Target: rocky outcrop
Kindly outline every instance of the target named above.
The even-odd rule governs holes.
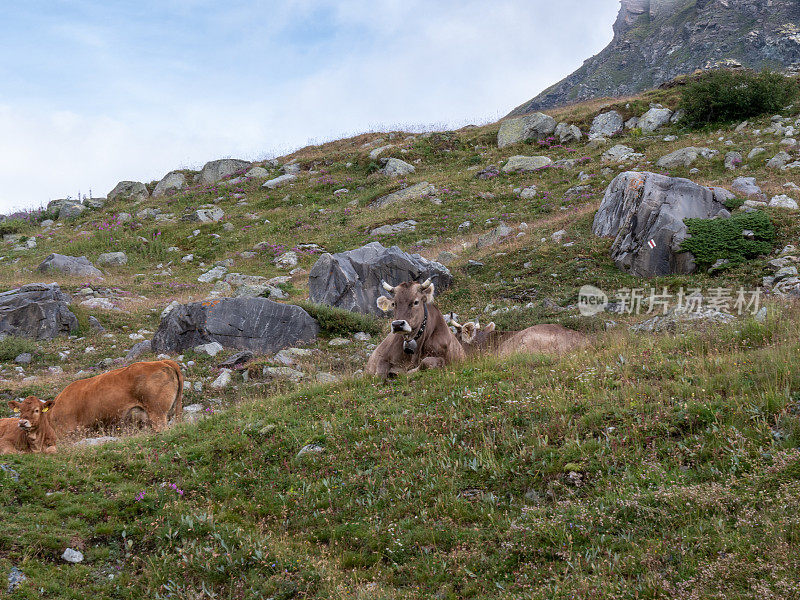
[[[200,173],[199,183],[202,185],[211,185],[218,182],[239,172],[244,172],[251,167],[251,163],[247,161],[236,159],[220,159],[206,163]]]
[[[498,135],[498,148],[504,148],[508,146],[526,141],[538,141],[546,138],[555,132],[557,124],[554,118],[541,113],[535,113],[520,118],[507,120],[502,123]]]
[[[611,43],[597,55],[587,60],[578,70],[513,111],[509,116],[517,116],[593,98],[629,96],[669,81],[678,76],[721,65],[740,65],[754,69],[790,67],[800,62],[800,3],[794,0],[623,0]]]
[[[57,284],[42,284],[38,283],[25,285],[20,288],[0,293],[0,337],[16,336],[39,340],[51,339],[59,335],[66,335],[78,330],[78,319],[69,309],[70,297],[62,292]]]
[[[608,187],[591,229],[595,235],[614,238],[611,250],[612,257],[619,268],[637,276],[648,277],[677,273],[686,274],[694,272],[696,265],[691,253],[681,251],[680,246],[688,235],[684,219],[691,218],[707,219],[716,217],[727,218],[730,214],[722,203],[731,196],[726,190],[703,187],[687,179],[677,178],[646,172],[624,172],[615,178]]]
[[[188,184],[186,176],[182,171],[172,171],[159,181],[153,191],[152,196],[154,198],[158,198],[185,188]]]
[[[392,285],[408,281],[423,281],[430,278],[438,290],[446,289],[452,283],[452,277],[448,269],[437,262],[429,261],[418,255],[405,253],[398,247],[385,248],[377,241],[355,250],[334,254],[322,254],[312,269],[309,276],[310,301],[357,312],[384,317],[376,305],[377,298],[385,293],[380,284],[385,281]]]
[[[127,181],[120,181],[115,187],[107,196],[107,200],[110,202],[117,200],[143,201],[148,199],[150,195],[145,185],[141,182]]]
[[[152,350],[157,353],[172,353],[214,342],[226,347],[262,353],[272,353],[299,343],[313,341],[319,332],[318,324],[308,313],[298,306],[277,303],[264,298],[227,298],[175,306],[164,316],[152,340]]]

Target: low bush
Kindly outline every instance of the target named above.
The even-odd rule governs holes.
[[[787,78],[780,74],[767,71],[758,74],[748,71],[740,72],[721,70],[712,72],[686,86],[683,92],[680,107],[686,112],[684,122],[693,127],[700,127],[710,124],[736,121],[780,111],[797,97],[799,90],[797,80]]]
[[[330,306],[307,302],[299,302],[298,305],[309,313],[318,323],[323,334],[334,335],[346,335],[358,332],[365,332],[371,335],[379,335],[382,331],[382,322],[373,316],[352,312]]]
[[[730,260],[730,267],[771,252],[775,242],[775,229],[768,215],[760,210],[752,213],[736,215],[727,219],[685,219],[690,237],[682,243],[681,250],[691,252],[695,257],[696,262],[701,269],[707,268],[720,259]],[[745,238],[743,231],[752,231],[754,235]]]
[[[21,354],[26,353],[35,354],[38,350],[38,346],[34,341],[13,336],[9,336],[4,339],[0,340],[0,362],[9,362]]]

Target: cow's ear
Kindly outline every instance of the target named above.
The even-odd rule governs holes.
[[[494,332],[496,328],[496,324],[494,322],[490,322],[484,329],[485,332],[488,333]]]
[[[43,411],[48,411],[54,405],[55,401],[53,400],[49,400],[44,402],[42,407]]]
[[[393,304],[392,300],[384,296],[380,296],[377,300],[376,304],[379,309],[384,312],[389,312],[392,310]]]
[[[428,287],[422,290],[423,294],[423,300],[428,303],[433,303],[434,297],[435,286],[431,283]]]
[[[472,322],[467,322],[462,325],[462,337],[463,341],[467,343],[471,343],[475,339],[477,331],[477,327],[476,323]]]
[[[10,408],[16,411],[20,410],[21,406],[19,402],[13,401],[9,401],[8,404]]]

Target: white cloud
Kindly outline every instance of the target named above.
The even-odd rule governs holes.
[[[59,44],[71,39],[82,50],[71,64],[63,53],[51,59],[45,52],[40,58],[70,69],[62,81],[42,81],[37,96],[7,99],[0,109],[0,211],[43,204],[49,199],[89,192],[104,196],[120,179],[152,180],[175,168],[200,166],[207,160],[227,156],[255,159],[333,137],[384,126],[438,124],[455,126],[498,118],[574,69],[609,40],[617,1],[603,0],[587,8],[585,0],[497,0],[491,4],[474,0],[346,0],[234,1],[223,7],[206,0],[172,0],[157,7],[173,13],[148,16],[145,4],[137,15],[102,15],[108,25],[82,21],[75,15],[61,22]],[[94,2],[83,1],[80,8],[89,15]],[[189,28],[179,28],[180,19],[192,19]]]

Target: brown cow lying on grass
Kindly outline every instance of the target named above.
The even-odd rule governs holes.
[[[434,285],[428,280],[422,283],[406,282],[393,287],[383,281],[382,286],[392,297],[381,296],[377,301],[378,307],[385,312],[394,312],[394,320],[391,325],[392,331],[378,346],[369,358],[365,368],[366,373],[388,378],[403,373],[414,373],[422,369],[442,367],[452,362],[465,359],[465,351],[450,330],[441,312],[434,304]]]
[[[0,418],[0,454],[31,453],[55,453],[57,438],[50,421],[48,409],[53,405],[53,401],[44,402],[35,397],[28,397],[22,402],[11,401],[8,406],[21,412],[19,418]]]
[[[62,436],[77,429],[125,423],[140,425],[149,424],[158,433],[166,427],[170,416],[180,420],[182,412],[182,398],[184,379],[178,364],[169,360],[137,363],[70,384],[57,396],[49,416],[57,433]]]
[[[589,343],[589,338],[584,334],[556,324],[543,324],[533,326],[521,331],[497,331],[493,322],[483,328],[476,322],[468,322],[461,325],[451,318],[450,323],[456,330],[456,335],[468,354],[492,353],[502,357],[517,353],[537,353],[563,355],[585,346]]]

